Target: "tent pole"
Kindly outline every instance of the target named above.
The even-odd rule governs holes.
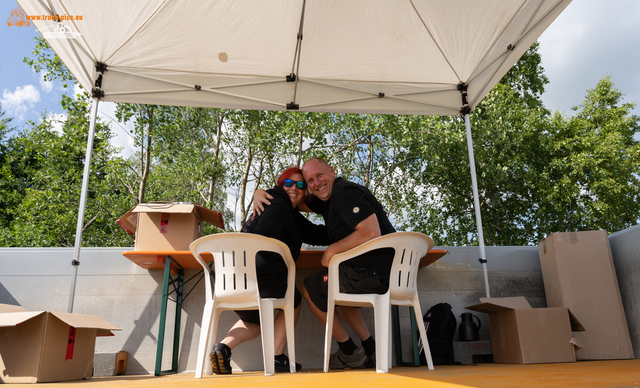
[[[77,276],[81,243],[84,223],[84,217],[88,187],[91,161],[95,129],[99,100],[96,98],[93,105],[85,157],[83,179],[82,184],[80,201],[78,214],[72,265],[72,274],[67,313],[72,313],[73,309]]]
[[[478,189],[477,182],[473,144],[469,115],[467,112],[464,116],[466,129],[468,150],[473,190],[475,214],[476,218],[479,244],[485,284],[486,293],[486,297],[490,299],[490,293],[488,279],[487,264],[484,241],[483,230],[480,208]]]

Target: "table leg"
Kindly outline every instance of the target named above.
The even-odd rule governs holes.
[[[157,348],[155,370],[155,376],[160,376],[161,374],[162,360],[165,328],[168,298],[168,294],[171,266],[171,259],[168,255],[165,259],[165,264],[163,282],[163,287],[159,325],[159,330],[157,340]]]
[[[413,307],[411,305],[410,309],[410,313],[411,327],[413,347],[414,363],[415,368],[420,366],[419,344],[418,343],[418,328],[416,322],[416,317],[415,312]]]
[[[183,296],[184,271],[181,267],[178,271],[177,281],[176,306],[175,320],[174,335],[173,344],[172,367],[171,371],[174,373],[177,373],[178,365],[179,341],[180,337],[181,321],[181,316]]]
[[[392,305],[392,313],[394,332],[394,340],[396,359],[396,365],[401,366],[403,365],[402,352],[401,337],[399,317],[399,306],[395,305]]]

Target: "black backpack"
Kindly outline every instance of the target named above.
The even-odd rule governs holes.
[[[457,321],[451,307],[448,303],[438,303],[430,308],[424,316],[424,324],[434,366],[435,365],[451,365],[456,364],[453,349],[453,339],[457,325]],[[419,347],[421,365],[427,365],[422,342],[420,338]]]

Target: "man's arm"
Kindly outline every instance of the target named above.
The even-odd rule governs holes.
[[[374,213],[358,224],[353,232],[348,236],[328,246],[323,255],[321,263],[324,267],[328,267],[329,262],[334,255],[346,251],[364,243],[374,238],[381,236],[381,233],[376,214]]]
[[[271,203],[269,200],[274,198],[268,193],[262,189],[259,188],[254,191],[253,200],[253,213],[259,215],[263,212],[266,205],[270,205]],[[313,212],[307,205],[305,201],[302,201],[298,206],[298,211],[309,212]]]
[[[253,213],[259,215],[263,212],[266,205],[270,205],[272,203],[268,200],[274,198],[264,190],[259,188],[254,191],[253,200]]]

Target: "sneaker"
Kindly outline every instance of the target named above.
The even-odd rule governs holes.
[[[364,365],[364,368],[376,368],[376,356],[375,351],[372,355],[368,356],[367,355],[367,359]]]
[[[218,343],[214,348],[211,354],[209,355],[213,371],[216,374],[232,374],[232,370],[230,364],[231,351],[229,347],[222,343]]]
[[[340,350],[330,356],[329,363],[329,369],[344,369],[348,367],[352,369],[362,368],[367,360],[367,357],[364,352],[363,348],[359,348],[351,355],[346,355]]]
[[[290,372],[290,364],[288,356],[284,355],[280,355],[282,356],[276,356],[275,359],[275,372]],[[296,364],[296,371],[300,371],[302,368],[301,364],[297,363]]]

